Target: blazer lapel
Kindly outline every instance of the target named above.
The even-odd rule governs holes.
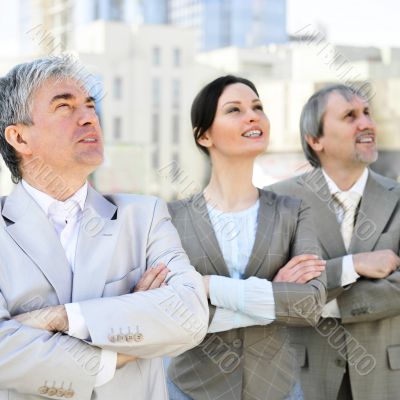
[[[349,251],[364,252],[371,251],[374,247],[393,212],[399,200],[397,196],[390,190],[393,188],[387,188],[379,183],[376,176],[373,172],[369,171],[369,175],[362,199]]]
[[[58,237],[53,227],[40,207],[23,188],[22,184],[18,184],[10,196],[7,197],[2,213],[5,218],[12,222],[4,228],[18,245],[40,269],[46,278],[54,288],[59,300],[60,304],[65,304],[71,302],[72,271]]]
[[[256,235],[255,240],[248,264],[245,270],[244,278],[256,275],[261,267],[263,261],[267,255],[270,248],[270,244],[272,239],[276,218],[276,201],[271,192],[265,191],[259,191],[260,195],[260,206],[258,214]]]
[[[114,254],[115,242],[119,236],[116,234],[117,226],[117,220],[111,219],[116,215],[117,207],[89,186],[79,233],[76,252],[73,285],[72,301],[76,302],[101,297],[110,267],[112,258]]]
[[[193,226],[195,232],[201,246],[208,257],[211,264],[218,275],[227,276],[229,277],[230,275],[221,251],[211,222],[209,216],[206,204],[206,200],[201,192],[191,198],[187,205],[189,213]]]
[[[340,226],[337,221],[332,196],[326,181],[320,169],[315,169],[309,173],[300,176],[297,181],[298,184],[305,187],[306,201],[313,211],[314,219],[314,223],[318,239],[325,250],[327,254],[327,258],[333,258],[347,253],[340,230]]]

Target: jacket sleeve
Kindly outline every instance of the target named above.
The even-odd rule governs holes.
[[[316,279],[314,279],[305,284],[288,283],[280,282],[272,282],[275,302],[276,322],[294,326],[315,326],[320,318],[326,299],[327,282],[326,273],[324,272]],[[302,200],[298,210],[297,222],[292,242],[292,246],[291,257],[302,254],[315,254],[320,255],[321,251],[314,231],[310,209]]]
[[[52,333],[38,329],[31,328],[21,324],[11,318],[4,296],[0,292],[0,388],[12,390],[25,394],[54,398],[54,394],[44,392],[44,388],[72,390],[74,393],[73,398],[90,399],[94,387],[96,376],[99,370],[101,350],[78,339],[59,333]]]
[[[147,244],[147,266],[154,265],[163,261],[171,271],[166,280],[167,286],[156,289],[113,297],[102,298],[85,301],[79,303],[91,337],[91,343],[101,348],[132,355],[142,358],[150,358],[166,355],[175,356],[199,344],[207,332],[208,320],[208,308],[202,278],[190,264],[188,257],[182,248],[178,233],[173,225],[165,203],[158,199],[154,204],[153,217],[149,232],[142,233],[148,235]]]

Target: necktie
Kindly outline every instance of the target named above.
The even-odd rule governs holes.
[[[341,232],[344,244],[347,251],[349,250],[349,248],[354,228],[356,211],[361,198],[361,195],[355,192],[347,191],[349,192],[339,192],[334,195],[336,199],[342,208],[344,213],[343,218],[341,225]]]

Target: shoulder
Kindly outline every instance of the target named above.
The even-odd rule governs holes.
[[[301,208],[302,200],[298,198],[289,195],[283,194],[279,194],[275,191],[269,190],[269,187],[264,189],[260,189],[260,195],[261,199],[263,199],[268,203],[272,205],[275,204],[278,212],[287,211],[289,210],[293,212],[297,212]]]
[[[393,190],[397,192],[400,192],[400,183],[392,179],[379,174],[371,170],[369,170],[370,175],[372,179],[373,179],[377,182],[382,186],[388,190]]]
[[[202,194],[203,193],[197,193],[187,198],[168,202],[168,209],[173,219],[174,218],[178,218],[184,216],[188,213],[190,208],[196,209],[200,209],[206,206],[206,202]]]

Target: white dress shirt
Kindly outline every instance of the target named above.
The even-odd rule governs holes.
[[[87,182],[72,196],[64,202],[58,201],[47,194],[29,185],[26,181],[22,180],[22,186],[41,208],[50,221],[53,225],[63,247],[65,251],[65,255],[74,273],[76,249],[79,231],[88,189]],[[85,340],[90,337],[88,329],[80,309],[79,303],[64,304],[68,316],[69,328],[68,334],[79,339]],[[96,378],[95,386],[98,387],[106,383],[113,378],[116,369],[117,353],[106,350],[102,350],[99,372]]]
[[[230,278],[216,275],[210,276],[210,301],[217,309],[207,332],[219,332],[241,327],[257,325],[267,325],[275,320],[275,305],[272,288],[272,284],[268,280],[255,277],[251,277],[245,280],[242,279],[253,248],[257,227],[257,220],[259,208],[259,200],[253,206],[243,211],[231,213],[223,213],[207,204],[208,213],[221,251],[230,274]]]
[[[349,254],[343,257],[342,265],[341,286],[345,286],[355,282],[361,276],[355,271],[352,254]],[[323,318],[330,317],[340,318],[340,311],[338,305],[337,300],[333,299],[325,305],[322,314]],[[352,187],[348,191],[357,193],[362,197],[368,178],[368,169],[365,168],[364,172]],[[338,188],[334,181],[333,181],[322,168],[322,172],[325,178],[332,196],[342,191]],[[344,209],[337,203],[335,208],[336,216],[338,223],[341,224],[344,217]]]

